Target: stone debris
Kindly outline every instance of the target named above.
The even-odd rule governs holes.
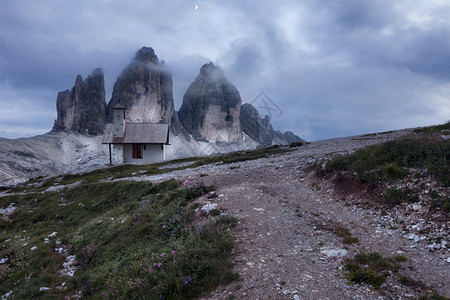
[[[1,300],[5,300],[9,298],[13,293],[13,291],[10,291],[1,296]]]
[[[328,258],[333,257],[343,257],[348,256],[348,251],[345,249],[324,249],[326,250],[321,250],[320,253],[325,254]]]
[[[8,207],[4,208],[0,208],[0,215],[3,215],[3,219],[7,221],[9,221],[9,220],[8,216],[14,213],[17,208],[16,206],[15,208],[16,203],[10,203]]]
[[[218,205],[217,203],[213,203],[207,202],[207,203],[203,205],[199,210],[198,207],[195,211],[195,212],[199,212],[200,210],[205,213],[209,214],[211,210],[216,209]]]
[[[61,272],[61,275],[66,276],[73,277],[77,269],[76,264],[76,256],[74,255],[70,255],[66,257],[66,261],[63,264],[63,269],[59,272]]]

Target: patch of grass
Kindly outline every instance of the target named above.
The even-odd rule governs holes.
[[[268,157],[272,155],[284,153],[292,150],[287,147],[277,146],[270,147],[247,151],[240,151],[205,157],[192,157],[162,162],[143,165],[126,164],[99,169],[89,172],[77,174],[67,174],[62,176],[57,176],[46,179],[44,183],[38,188],[33,189],[36,192],[43,192],[49,187],[55,185],[68,185],[76,182],[93,183],[109,179],[117,179],[138,176],[144,174],[149,176],[162,174],[176,170],[182,170],[190,168],[195,168],[203,165],[212,164],[226,164]],[[27,188],[24,184],[15,188],[12,192],[23,192]],[[199,177],[208,176],[208,174],[203,174]]]
[[[220,210],[218,209],[214,209],[210,210],[209,214],[215,216],[217,216],[221,214]]]
[[[407,257],[406,257],[403,255],[396,255],[394,258],[395,260],[399,262],[403,262],[407,261]]]
[[[418,197],[414,192],[409,189],[403,189],[389,188],[383,192],[383,194],[384,202],[389,206],[394,206],[400,204],[404,202],[408,202],[410,203],[417,202],[418,198]]]
[[[350,244],[357,243],[359,242],[358,238],[352,236],[350,230],[339,224],[337,224],[331,221],[328,220],[324,223],[315,222],[316,227],[323,230],[326,230],[335,234],[341,238],[342,238],[342,242],[345,244]]]
[[[414,130],[415,133],[436,134],[440,134],[442,131],[446,131],[450,130],[450,122],[445,123],[440,125],[426,127],[420,128]]]
[[[418,168],[426,170],[427,173],[435,176],[440,179],[445,186],[450,186],[449,166],[450,152],[450,140],[442,140],[438,138],[430,137],[421,137],[417,138],[406,138],[374,145],[358,150],[352,154],[335,158],[326,164],[324,174],[341,171],[347,171],[356,173],[357,179],[362,183],[372,186],[377,184],[381,181],[386,181],[404,178],[408,173],[407,168]]]
[[[386,280],[386,277],[390,276],[390,272],[396,272],[400,269],[397,260],[393,258],[384,258],[379,252],[372,252],[370,253],[364,253],[358,254],[352,259],[347,259],[347,262],[345,266],[346,272],[346,278],[353,283],[364,283],[372,285],[374,288],[379,289]]]
[[[414,287],[418,287],[422,289],[426,289],[427,287],[423,282],[419,280],[414,280],[413,278],[404,275],[399,278],[399,283],[406,286]]]
[[[227,284],[237,279],[238,275],[234,273],[231,258],[234,241],[228,229],[237,225],[236,219],[229,216],[220,217],[208,222],[196,223],[192,200],[210,192],[213,188],[198,184],[185,185],[179,181],[172,180],[156,185],[146,182],[83,183],[75,187],[57,192],[38,193],[4,197],[0,198],[0,207],[6,207],[13,201],[18,209],[8,217],[11,221],[0,220],[0,240],[2,244],[0,256],[8,261],[0,266],[0,295],[13,291],[13,298],[22,299],[48,298],[63,299],[81,291],[82,298],[159,299],[160,295],[165,299],[194,298],[220,284]],[[67,250],[68,254],[75,255],[78,267],[73,278],[59,274],[66,258],[54,250],[62,247]],[[48,291],[41,291],[40,287],[49,287]]]
[[[299,147],[304,145],[306,143],[302,142],[294,142],[292,143],[288,146],[292,148],[295,147]]]

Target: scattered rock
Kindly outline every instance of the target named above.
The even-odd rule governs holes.
[[[321,250],[320,253],[325,254],[328,258],[333,257],[344,257],[348,255],[348,251],[345,249],[324,249],[326,250]]]

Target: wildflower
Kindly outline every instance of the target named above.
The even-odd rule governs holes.
[[[105,295],[104,291],[102,294],[102,297],[106,296]]]
[[[160,263],[158,263],[158,267],[161,268],[162,264]]]
[[[154,271],[151,269],[149,269],[149,273],[152,273]]]
[[[165,255],[163,254],[165,253],[161,254],[161,258],[164,258]]]
[[[170,253],[175,254],[177,252],[174,250]]]
[[[190,277],[187,277],[184,282],[185,285],[190,286],[191,281],[192,281]]]
[[[166,229],[166,226],[164,225],[161,227],[164,229]]]
[[[130,284],[131,286],[135,286],[133,285],[136,283],[132,282]]]

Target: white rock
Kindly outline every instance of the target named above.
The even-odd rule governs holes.
[[[262,208],[253,208],[254,210],[260,212],[264,212],[264,209]]]
[[[7,216],[13,214],[16,209],[17,208],[13,206],[17,203],[11,203],[7,208],[1,209],[0,210],[0,214],[6,215]]]
[[[1,300],[6,300],[7,299],[12,295],[13,291],[10,291],[5,294],[1,296]]]
[[[47,291],[51,289],[47,287],[40,287],[40,291]]]
[[[34,251],[38,248],[35,246],[34,246],[29,250]]]
[[[205,213],[209,213],[211,210],[216,209],[218,204],[214,203],[214,204],[209,203],[211,202],[207,202],[206,204],[202,206],[201,210],[205,212]]]
[[[328,257],[344,257],[348,255],[348,251],[345,249],[326,249],[319,252],[323,254],[324,254]]]
[[[50,243],[50,242],[49,238],[44,238],[44,244],[46,244]]]
[[[422,206],[418,204],[414,204],[413,203],[412,208],[414,211],[418,211],[422,209]]]
[[[295,299],[293,300],[300,300],[300,298],[296,293],[293,298]]]
[[[450,257],[447,258],[447,263],[450,263]]]
[[[1,259],[0,260],[0,264],[3,264],[7,262],[8,260],[8,258],[3,258]]]
[[[57,235],[57,232],[54,232],[49,235],[47,236],[49,237],[53,237]]]
[[[407,239],[414,240],[416,236],[415,234],[410,234],[407,236],[409,238]]]

